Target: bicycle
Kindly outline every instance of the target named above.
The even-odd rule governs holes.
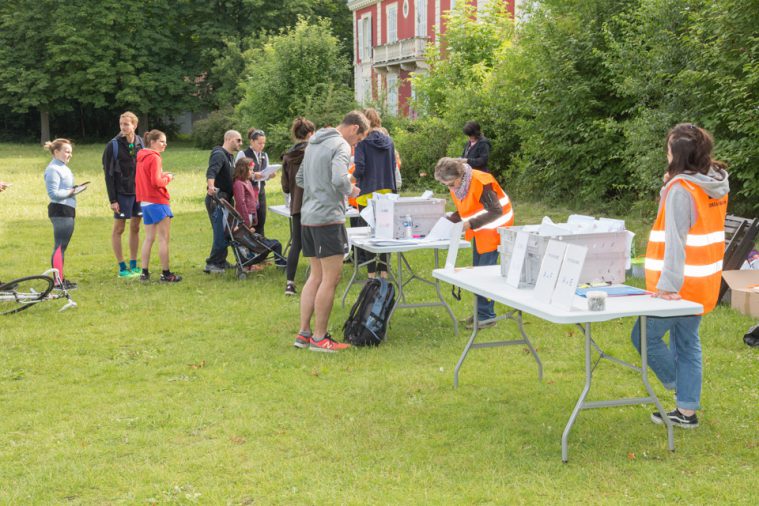
[[[59,313],[77,305],[63,285],[61,278],[57,269],[50,269],[39,275],[27,276],[7,282],[0,282],[0,315],[5,315],[17,313],[39,303],[64,298],[68,301],[59,311]]]

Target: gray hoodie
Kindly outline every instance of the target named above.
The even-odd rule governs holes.
[[[666,202],[665,230],[665,238],[666,244],[663,263],[662,273],[657,286],[658,291],[679,292],[684,281],[685,247],[688,232],[698,219],[698,215],[696,205],[689,192],[680,185],[675,185],[670,187],[666,186],[662,189],[660,202]],[[676,177],[699,185],[710,197],[717,199],[721,198],[729,192],[728,173],[721,169],[711,168],[708,174],[681,174]]]
[[[319,226],[345,223],[345,198],[351,193],[352,187],[348,170],[350,159],[350,147],[336,128],[324,128],[317,131],[310,139],[306,148],[302,164],[296,175],[296,184],[304,190],[301,211],[301,225],[306,226]]]

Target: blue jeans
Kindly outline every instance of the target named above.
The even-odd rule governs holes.
[[[647,317],[648,364],[665,387],[670,390],[676,390],[676,404],[679,409],[700,410],[700,399],[702,383],[702,353],[699,335],[701,316],[687,316],[665,318]],[[634,345],[640,354],[640,319],[638,319],[632,331],[631,338]],[[669,347],[663,340],[663,335],[669,331]]]
[[[210,196],[206,196],[206,207],[212,227],[213,235],[213,239],[211,251],[209,257],[206,261],[207,264],[225,266],[227,256],[228,240],[225,233],[224,226],[223,210],[221,206],[214,206]]]
[[[472,243],[473,253],[473,266],[486,266],[497,265],[499,254],[497,249],[493,251],[481,254],[477,252],[476,239],[473,239]],[[476,296],[477,302],[478,321],[495,318],[494,301],[480,296]]]

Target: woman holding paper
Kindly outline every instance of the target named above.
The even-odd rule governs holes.
[[[491,174],[471,168],[465,160],[445,157],[439,160],[435,168],[435,179],[448,187],[457,210],[448,218],[455,223],[462,221],[466,239],[473,242],[473,266],[497,265],[498,247],[500,240],[496,227],[512,226],[514,222],[514,215],[509,198]],[[495,325],[494,301],[477,296],[477,315],[479,328],[489,327]],[[473,328],[473,316],[466,321],[467,328]]]
[[[648,363],[666,388],[676,392],[676,408],[667,415],[672,424],[685,428],[694,428],[699,425],[695,410],[699,410],[702,380],[702,356],[699,332],[701,317],[715,307],[720,289],[724,243],[724,226],[729,188],[728,177],[724,163],[712,159],[713,139],[707,131],[692,124],[678,124],[667,134],[667,155],[668,165],[660,195],[659,209],[648,242],[645,263],[646,288],[657,297],[666,300],[685,299],[703,304],[704,314],[691,316],[647,319]],[[631,339],[640,353],[640,319],[633,328]],[[654,411],[651,418],[654,423],[663,424],[661,414]],[[669,346],[663,342],[663,335],[669,331]]]
[[[73,173],[67,164],[71,160],[73,148],[70,140],[59,138],[45,143],[44,148],[50,151],[53,157],[46,169],[44,175],[47,193],[50,199],[48,206],[48,216],[53,226],[54,238],[54,247],[51,259],[51,266],[58,270],[62,285],[56,288],[75,289],[77,285],[64,277],[64,255],[73,234],[76,209],[76,194],[82,192],[85,186],[75,186]]]
[[[257,210],[257,225],[256,229],[259,234],[265,236],[264,225],[265,227],[267,208],[265,186],[267,180],[275,177],[274,172],[266,176],[262,173],[269,165],[269,159],[268,155],[264,150],[266,142],[266,136],[264,131],[253,127],[248,130],[249,148],[238,152],[235,159],[235,163],[244,156],[253,159],[254,163],[252,180],[254,185],[257,185],[259,190],[258,196],[259,202],[259,206]]]

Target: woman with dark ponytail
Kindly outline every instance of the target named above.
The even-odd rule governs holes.
[[[282,156],[283,166],[281,177],[281,184],[283,192],[289,197],[291,220],[291,243],[287,259],[285,296],[296,295],[295,277],[299,258],[301,251],[301,206],[303,194],[303,189],[296,184],[295,179],[303,159],[308,140],[315,133],[315,126],[310,120],[298,116],[293,122],[291,128],[291,134],[295,144]]]

